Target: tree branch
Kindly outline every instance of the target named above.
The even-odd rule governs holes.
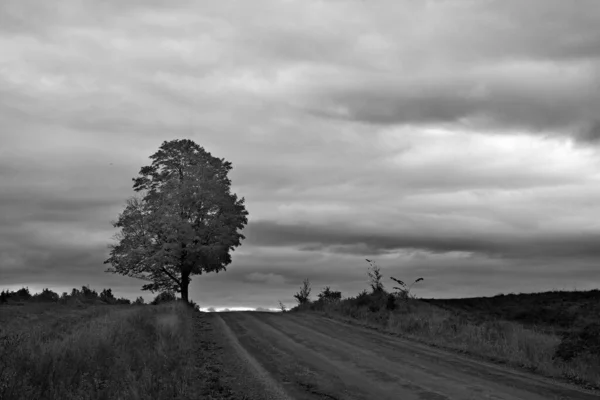
[[[173,280],[180,286],[182,285],[181,281],[178,279],[172,274],[164,267],[161,267],[161,270]]]

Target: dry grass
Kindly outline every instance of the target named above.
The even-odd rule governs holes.
[[[178,302],[156,306],[105,306],[73,307],[50,304],[0,307],[0,398],[5,400],[28,399],[137,399],[189,398],[195,378],[193,352],[194,341],[191,309]]]
[[[568,362],[553,359],[557,347],[561,340],[559,336],[542,329],[528,328],[514,322],[491,320],[476,323],[449,311],[414,299],[408,303],[409,307],[404,306],[394,311],[381,310],[373,313],[366,307],[356,307],[344,302],[325,305],[322,310],[327,316],[352,321],[359,321],[369,326],[445,348],[457,350],[487,359],[530,370],[547,376],[567,379],[589,387],[600,388],[600,359],[587,355],[579,356]]]

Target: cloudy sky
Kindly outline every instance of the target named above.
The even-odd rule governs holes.
[[[244,244],[236,250],[227,272],[195,277],[190,296],[203,307],[276,307],[279,299],[290,306],[303,278],[309,277],[316,291],[327,284],[349,296],[367,287],[365,258],[377,260],[390,287],[389,275],[405,280],[425,277],[414,290],[421,297],[452,297],[562,289],[593,289],[600,284],[600,2],[580,0],[574,5],[562,0],[498,0],[378,1],[355,0],[189,1],[1,0],[0,11],[0,287],[16,289],[24,285],[35,291],[47,286],[59,292],[83,285],[112,288],[118,296],[153,298],[139,289],[143,282],[103,272],[115,229],[111,225],[133,192],[132,180],[164,140],[190,138],[213,154],[233,162],[232,190],[245,198],[250,215]]]

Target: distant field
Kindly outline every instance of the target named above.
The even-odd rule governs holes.
[[[177,302],[158,306],[108,305],[87,305],[71,306],[54,303],[26,303],[22,305],[0,305],[0,400],[60,399],[165,399],[209,398],[210,393],[218,389],[218,380],[208,378],[210,365],[203,364],[202,349],[199,345],[192,309]]]
[[[600,322],[600,290],[593,290],[589,291],[556,291],[536,293],[498,295],[493,297],[481,297],[457,299],[422,299],[422,301],[450,310],[461,313],[469,318],[479,320],[499,319],[518,322],[527,326],[536,326],[540,328],[546,328],[557,333],[565,333],[574,329],[582,328],[590,324]]]

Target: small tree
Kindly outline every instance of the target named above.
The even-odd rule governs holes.
[[[31,299],[32,295],[31,295],[28,287],[23,287],[14,293],[14,296],[18,298],[20,300],[27,300]]]
[[[310,281],[307,277],[303,282],[303,284],[301,287],[299,292],[294,295],[294,297],[297,301],[299,305],[302,305],[307,303],[311,300],[309,300],[311,289]]]
[[[88,300],[96,300],[98,297],[98,295],[96,291],[89,288],[89,286],[82,286],[82,288],[81,293],[84,298]]]
[[[113,296],[112,289],[108,288],[110,289],[103,289],[103,290],[100,294],[100,300],[101,300],[108,304],[115,304],[117,299]]]
[[[380,270],[379,266],[377,266],[375,262],[368,259],[365,260],[370,264],[370,266],[367,273],[369,278],[369,283],[371,287],[373,293],[384,293],[384,286],[382,282],[383,277]]]
[[[322,291],[322,292],[318,294],[319,301],[324,302],[336,302],[341,300],[341,292],[339,291],[332,291],[329,286],[326,286]]]
[[[280,300],[279,302],[279,306],[282,312],[285,312],[283,313],[287,312],[287,308]]]
[[[151,156],[152,164],[141,168],[139,177],[134,178],[134,192],[141,192],[141,196],[129,199],[125,209],[113,226],[122,230],[115,236],[119,243],[111,246],[110,256],[104,263],[113,265],[106,271],[149,281],[141,289],[153,292],[168,291],[180,293],[183,300],[189,302],[189,284],[193,275],[224,270],[232,260],[230,252],[240,245],[245,236],[238,232],[248,223],[244,197],[240,199],[230,191],[231,182],[227,175],[232,168],[231,163],[213,156],[191,140],[164,141],[156,153]]]

